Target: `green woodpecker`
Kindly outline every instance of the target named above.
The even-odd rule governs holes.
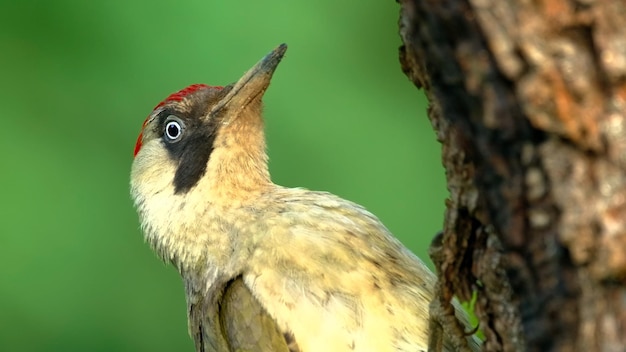
[[[158,255],[175,266],[184,280],[188,308],[189,330],[198,351],[427,351],[429,330],[429,304],[433,295],[435,277],[420,260],[399,242],[376,217],[360,206],[331,194],[275,185],[270,179],[262,114],[262,97],[287,47],[283,44],[270,53],[234,84],[223,87],[193,85],[169,96],[146,119],[136,145],[131,174],[131,191],[146,239]],[[471,340],[454,341],[444,332],[443,350],[466,350],[476,348]]]

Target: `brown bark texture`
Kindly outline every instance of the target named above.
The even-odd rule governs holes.
[[[626,351],[626,0],[398,0],[401,6],[399,26],[401,38],[400,59],[405,75],[427,94],[430,104],[428,113],[442,147],[442,157],[449,189],[443,234],[431,251],[439,276],[439,302],[447,305],[453,295],[468,301],[475,290],[477,294],[475,310],[486,339],[482,348],[487,351]]]

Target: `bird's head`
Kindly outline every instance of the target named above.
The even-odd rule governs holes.
[[[154,109],[144,122],[135,146],[131,177],[131,192],[139,209],[150,199],[156,199],[162,196],[173,198],[187,196],[191,193],[198,193],[200,199],[219,201],[220,196],[225,200],[237,198],[270,184],[261,113],[261,99],[270,82],[272,75],[287,49],[286,45],[282,44],[266,56],[247,72],[236,83],[223,87],[194,84],[169,96]]]

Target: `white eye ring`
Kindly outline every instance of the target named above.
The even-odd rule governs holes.
[[[179,140],[183,134],[184,126],[183,122],[175,116],[169,115],[165,125],[164,134],[167,140],[171,142],[175,142]]]

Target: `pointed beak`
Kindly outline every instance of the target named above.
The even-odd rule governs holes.
[[[211,109],[209,116],[215,116],[219,114],[223,111],[237,112],[234,116],[238,115],[238,112],[244,108],[257,97],[261,97],[269,85],[274,72],[285,53],[287,49],[287,44],[281,44],[257,63],[256,65],[246,72],[242,78],[238,80],[224,98]]]

